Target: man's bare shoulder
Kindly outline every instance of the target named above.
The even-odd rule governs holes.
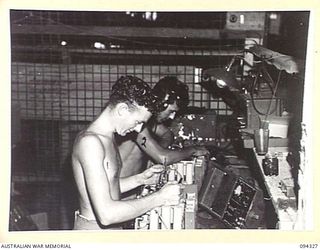
[[[161,131],[165,131],[169,130],[167,126],[161,123],[156,125],[157,130]]]
[[[112,138],[108,136],[103,135],[90,131],[84,130],[80,132],[79,132],[75,140],[74,147],[77,148],[81,148],[86,147],[84,148],[90,149],[87,147],[91,147],[95,148],[101,146],[105,148],[113,145]]]
[[[166,125],[162,124],[156,124],[155,131],[154,129],[154,134],[159,137],[162,137],[163,135],[168,133],[171,132],[169,128]]]
[[[141,132],[137,134],[136,141],[140,141],[144,138],[151,138],[152,136],[152,132],[150,128],[151,127],[145,126]]]

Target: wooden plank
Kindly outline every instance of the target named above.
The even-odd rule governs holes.
[[[167,38],[188,38],[209,39],[216,40],[224,38],[229,38],[236,39],[248,37],[257,37],[257,35],[261,37],[261,29],[257,30],[252,26],[252,30],[248,29],[244,30],[236,30],[239,32],[234,32],[234,30],[222,29],[202,29],[182,28],[154,27],[150,28],[146,27],[105,26],[94,26],[72,25],[29,25],[11,24],[11,30],[12,34],[46,34],[65,35],[88,36],[103,36],[115,38],[118,37],[127,37],[134,38],[132,37]]]
[[[151,37],[160,38],[158,37],[167,38],[186,38],[184,37],[193,38],[220,39],[220,30],[216,29],[192,29],[188,28],[184,29],[168,28],[128,27],[120,27],[112,26],[108,27],[100,26],[92,26],[70,25],[27,25],[13,24],[11,27],[12,34],[45,34],[66,35],[89,36],[96,36],[119,37]]]
[[[75,52],[88,53],[93,54],[91,53],[108,54],[122,54],[129,55],[127,54],[134,55],[206,55],[225,56],[242,55],[243,53],[241,49],[237,49],[219,50],[214,49],[208,50],[210,49],[194,50],[188,49],[180,50],[182,49],[168,50],[159,49],[155,50],[148,50],[116,49],[109,49],[107,48],[103,50],[91,49],[68,49],[69,54],[70,53]],[[42,50],[48,50],[48,46],[37,46],[37,49]],[[13,49],[17,48],[22,49],[28,49],[28,46],[13,46]],[[58,47],[55,49],[59,50],[62,48]]]

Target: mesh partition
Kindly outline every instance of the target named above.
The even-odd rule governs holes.
[[[108,13],[41,11],[11,11],[12,40],[12,102],[19,110],[21,140],[14,145],[13,154],[12,177],[18,189],[28,187],[32,189],[41,183],[52,191],[47,191],[50,196],[50,206],[41,197],[42,193],[33,198],[29,197],[26,203],[39,202],[32,208],[33,212],[45,210],[56,223],[50,228],[71,228],[71,223],[60,214],[63,198],[57,190],[65,180],[64,172],[71,170],[68,160],[75,135],[99,114],[109,99],[111,87],[120,76],[129,74],[143,79],[152,86],[162,77],[173,74],[189,86],[190,106],[214,109],[218,114],[227,115],[232,113],[228,106],[220,99],[214,98],[198,84],[201,78],[202,69],[213,67],[224,67],[234,55],[241,55],[244,47],[244,39],[232,39],[214,40],[202,39],[138,38],[117,38],[93,32],[96,26],[123,26],[193,28],[197,24],[181,12],[175,16],[170,13],[159,13],[160,22],[150,24],[143,20],[132,22],[126,13]],[[192,14],[199,19],[198,27],[222,29],[225,22],[225,13],[204,13]],[[65,33],[53,33],[54,29],[50,25],[63,29]],[[19,29],[23,26],[27,29],[32,26],[31,32],[23,32]],[[88,31],[86,36],[75,34]],[[90,32],[82,27],[93,27]],[[103,47],[97,48],[97,42]],[[52,31],[49,35],[49,25]],[[178,16],[184,17],[179,21]]]

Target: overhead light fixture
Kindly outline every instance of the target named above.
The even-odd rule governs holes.
[[[202,71],[202,81],[198,83],[201,86],[211,94],[213,98],[221,98],[233,112],[239,124],[242,127],[246,125],[243,122],[243,117],[245,117],[244,110],[246,110],[244,105],[243,96],[241,91],[241,84],[242,83],[238,82],[232,69],[236,59],[240,59],[241,60],[240,64],[244,63],[243,57],[238,56],[234,56],[228,64],[223,68],[210,68]]]
[[[211,81],[215,83],[217,87],[222,89],[224,88],[228,88],[231,90],[240,90],[240,86],[234,75],[231,71],[231,69],[235,61],[236,57],[234,56],[231,60],[229,64],[223,68],[212,68],[204,70],[203,69],[202,80],[205,82],[209,82]]]

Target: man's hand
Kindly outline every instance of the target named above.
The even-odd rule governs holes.
[[[154,165],[147,169],[143,172],[140,175],[141,179],[141,183],[145,185],[153,185],[158,183],[161,172],[163,172],[165,168],[163,165],[157,164],[158,165]]]
[[[199,156],[208,156],[210,153],[205,147],[201,146],[196,146],[192,147],[193,151],[192,156],[198,157]]]
[[[178,182],[169,182],[163,186],[159,192],[161,197],[162,197],[164,204],[164,206],[177,205],[178,205],[183,197],[182,196],[182,190],[183,186],[178,184],[176,183]]]

